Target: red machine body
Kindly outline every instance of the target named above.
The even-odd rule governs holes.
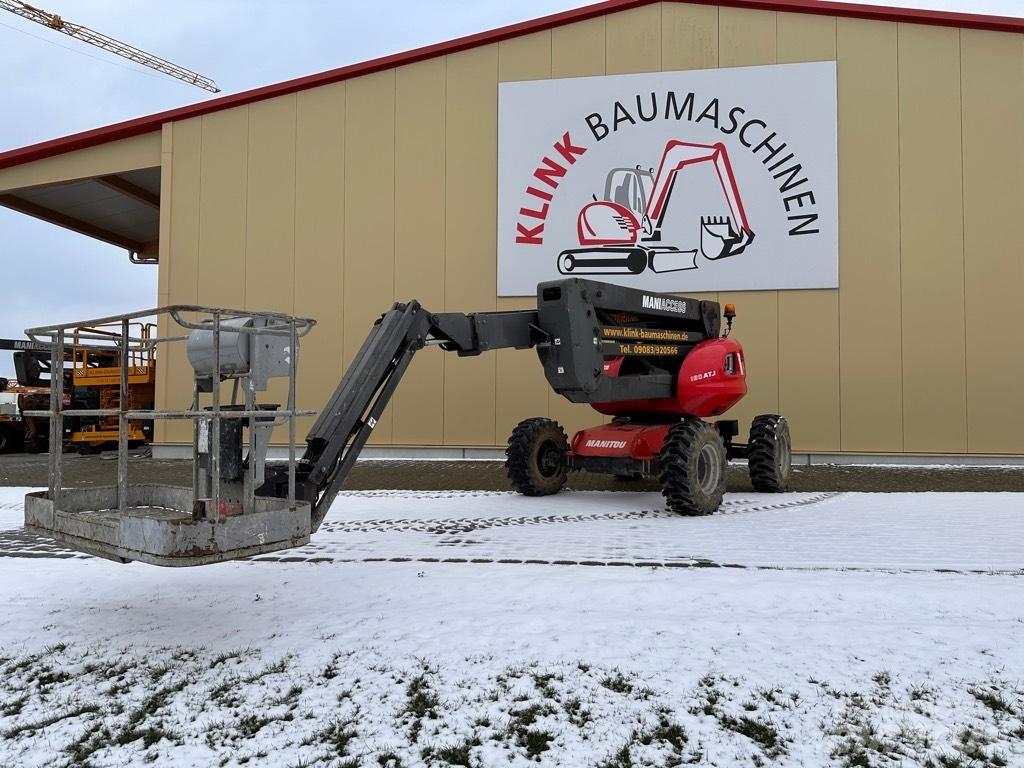
[[[733,338],[716,338],[706,340],[695,346],[683,360],[678,373],[675,398],[597,403],[592,404],[595,410],[606,415],[623,416],[660,413],[701,418],[720,415],[737,402],[747,393],[742,346]],[[604,376],[618,376],[627,358],[619,357],[605,363]]]
[[[659,424],[611,423],[583,429],[576,433],[572,440],[571,449],[573,455],[582,456],[652,460],[660,452],[671,423]]]
[[[650,460],[660,452],[666,435],[675,417],[705,418],[721,415],[740,400],[747,392],[743,351],[739,342],[731,338],[715,338],[700,342],[683,360],[677,377],[675,398],[652,399],[591,404],[595,410],[606,415],[644,417],[638,422],[622,422],[588,428],[577,432],[573,439],[571,450],[574,455]],[[619,376],[627,358],[619,357],[605,362],[604,376]],[[665,415],[665,423],[650,424],[651,416]]]

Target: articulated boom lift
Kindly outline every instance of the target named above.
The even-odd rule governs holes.
[[[719,303],[647,292],[575,278],[539,284],[536,310],[473,313],[432,313],[416,301],[395,305],[378,319],[307,437],[304,456],[287,466],[263,465],[275,406],[255,403],[250,392],[266,387],[266,377],[294,371],[293,343],[263,339],[260,328],[244,327],[244,318],[219,321],[220,342],[208,324],[194,326],[188,345],[199,391],[219,391],[212,381],[241,376],[247,404],[211,407],[224,421],[214,428],[210,409],[198,411],[198,395],[190,416],[198,419],[196,480],[191,497],[157,498],[154,493],[125,487],[74,499],[75,490],[60,490],[64,509],[46,493],[26,497],[26,526],[75,547],[121,561],[138,560],[164,565],[203,564],[301,545],[318,529],[417,351],[432,345],[467,357],[502,348],[536,349],[551,387],[571,401],[590,404],[613,421],[577,432],[571,442],[556,421],[541,417],[521,421],[508,440],[506,468],[513,488],[529,497],[557,493],[572,469],[609,473],[625,478],[658,476],[669,508],[683,515],[711,514],[722,503],[727,458],[747,457],[754,489],[766,492],[784,491],[791,471],[788,423],[777,414],[755,417],[747,444],[736,443],[737,422],[704,420],[721,415],[747,393],[743,347],[728,335],[736,312],[726,305],[726,335],[722,337]],[[249,418],[249,451],[243,456],[242,417]],[[291,404],[285,413],[293,419],[298,413]],[[268,354],[281,364],[259,362]]]

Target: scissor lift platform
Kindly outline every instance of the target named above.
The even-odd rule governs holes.
[[[62,490],[56,506],[46,491],[27,494],[25,501],[25,526],[29,531],[49,537],[73,549],[123,563],[135,560],[159,566],[190,566],[216,563],[308,544],[311,531],[309,502],[296,501],[291,509],[286,499],[256,497],[253,511],[212,520],[193,514],[192,489],[160,485],[132,485],[128,487],[127,509],[120,511],[117,486]]]

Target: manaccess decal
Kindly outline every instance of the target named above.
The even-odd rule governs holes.
[[[835,61],[810,63],[505,83],[499,84],[498,233],[498,295],[533,295],[538,282],[566,276],[586,276],[659,292],[838,287],[836,73]]]

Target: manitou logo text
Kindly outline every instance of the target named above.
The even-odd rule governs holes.
[[[657,296],[652,296],[644,294],[642,297],[642,304],[643,308],[676,313],[685,314],[687,310],[687,302],[675,299]]]
[[[713,378],[717,377],[717,372],[713,370],[690,376],[690,381],[695,382]]]
[[[625,448],[627,444],[626,441],[588,439],[585,444],[585,447],[589,448],[606,449],[612,448],[617,449]]]

